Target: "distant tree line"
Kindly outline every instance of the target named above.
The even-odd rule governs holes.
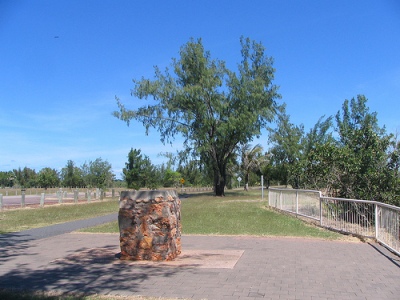
[[[39,172],[27,167],[15,169],[7,172],[0,172],[0,186],[7,187],[17,187],[24,188],[41,187],[46,189],[50,187],[90,187],[88,188],[95,187],[101,188],[112,187],[115,176],[112,172],[112,167],[110,163],[100,158],[98,158],[93,161],[85,162],[81,167],[77,167],[73,161],[69,160],[64,168],[60,171],[48,167],[42,168]]]
[[[186,163],[180,161],[178,166],[174,168],[178,157],[171,153],[164,153],[164,156],[168,158],[167,163],[156,166],[152,164],[148,156],[141,153],[141,150],[132,148],[128,155],[128,161],[125,165],[127,166],[123,169],[123,177],[128,188],[137,189],[144,187],[152,189],[160,187],[178,187],[182,185],[182,179],[184,180],[185,186],[208,186],[212,185],[212,177],[209,176],[199,164],[194,161],[190,161]]]

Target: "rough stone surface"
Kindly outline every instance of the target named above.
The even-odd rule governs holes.
[[[181,203],[175,191],[165,191],[157,191],[121,192],[118,221],[119,221],[121,255],[121,259],[134,260],[141,260],[164,261],[172,260],[181,253],[181,228],[180,211]]]

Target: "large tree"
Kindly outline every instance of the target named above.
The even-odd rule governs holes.
[[[340,111],[336,115],[336,140],[332,135],[328,134],[312,147],[307,154],[304,172],[306,179],[305,183],[310,188],[318,188],[323,190],[327,193],[347,198],[374,200],[394,204],[399,204],[398,190],[400,157],[399,145],[393,135],[387,134],[385,128],[379,126],[376,112],[371,113],[366,105],[367,101],[366,96],[360,95],[350,100],[345,100]]]
[[[349,198],[366,199],[370,200],[385,201],[382,197],[391,187],[387,185],[391,182],[390,178],[391,172],[387,173],[389,159],[388,155],[393,136],[386,134],[386,130],[378,125],[377,112],[370,113],[366,105],[367,99],[364,95],[358,95],[356,99],[345,100],[341,110],[336,115],[337,131],[339,135],[339,145],[345,154],[345,158],[341,163],[343,166],[340,178],[340,195]]]
[[[262,44],[243,38],[240,39],[242,60],[236,72],[228,69],[224,61],[211,59],[210,52],[205,51],[201,39],[196,41],[192,39],[186,44],[181,47],[179,59],[173,59],[172,64],[173,74],[167,69],[163,73],[155,66],[155,78],[135,80],[132,95],[140,99],[146,99],[150,97],[154,101],[135,110],[129,110],[116,98],[119,109],[114,115],[128,124],[132,119],[143,123],[147,134],[150,127],[156,128],[160,132],[162,142],[173,140],[176,135],[181,135],[184,139],[184,147],[206,163],[211,165],[213,170],[215,194],[219,196],[223,196],[226,182],[227,167],[238,145],[250,142],[254,136],[259,136],[262,128],[268,123],[272,121],[279,106],[276,101],[280,96],[277,92],[277,87],[271,83],[274,77],[273,59],[265,55],[265,49]]]

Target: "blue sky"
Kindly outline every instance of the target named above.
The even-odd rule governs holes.
[[[278,85],[292,122],[304,125],[307,131],[321,116],[335,115],[344,101],[363,93],[367,97],[370,110],[378,112],[378,121],[393,133],[400,130],[400,3],[395,0],[369,1],[326,1],[322,0],[282,1],[109,1],[102,0],[90,1],[70,0],[28,1],[0,0],[0,172],[26,166],[39,171],[46,166],[60,170],[70,159],[78,166],[100,157],[110,163],[119,178],[130,148],[140,149],[157,165],[165,159],[157,155],[161,152],[173,152],[183,146],[178,138],[173,146],[161,144],[158,133],[153,129],[147,137],[141,124],[133,122],[130,127],[110,114],[117,109],[115,95],[130,108],[140,107],[141,101],[131,97],[132,79],[153,76],[153,66],[168,67],[173,57],[178,57],[180,47],[192,37],[202,38],[205,48],[211,52],[212,57],[224,60],[233,70],[240,61],[240,35],[263,43],[269,56],[274,58],[276,71],[274,83]],[[266,132],[257,142],[268,148]]]

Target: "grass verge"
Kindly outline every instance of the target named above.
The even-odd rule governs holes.
[[[118,201],[114,199],[112,200],[107,200],[89,203],[71,204],[53,205],[42,208],[27,208],[12,210],[0,211],[0,234],[19,231],[51,225],[70,221],[89,218],[108,214],[118,212]]]
[[[228,191],[225,197],[216,197],[209,193],[204,193],[184,195],[179,196],[182,201],[181,216],[182,228],[183,234],[214,235],[246,235],[269,236],[283,236],[308,237],[330,239],[339,239],[343,237],[342,235],[329,231],[307,223],[295,217],[282,214],[267,208],[267,201],[262,201],[259,189],[248,192],[240,191]],[[119,233],[118,223],[116,221],[94,227],[82,229],[81,232],[102,233]]]
[[[38,292],[26,291],[12,290],[0,289],[0,299],[9,300],[7,299],[18,300],[123,300],[121,299],[128,300],[175,300],[178,298],[161,298],[138,296],[116,296],[94,295],[89,295],[69,294],[65,295],[54,292]]]

